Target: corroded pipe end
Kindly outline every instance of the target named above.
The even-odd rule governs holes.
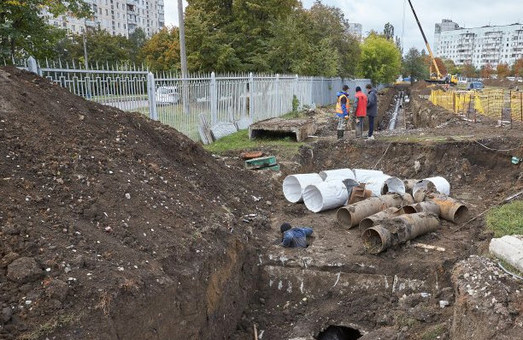
[[[341,225],[346,227],[351,228],[353,227],[352,222],[353,220],[351,214],[347,208],[345,207],[341,207],[343,208],[338,209],[336,216],[337,216],[337,220]]]
[[[383,251],[389,247],[391,238],[390,232],[386,229],[380,226],[375,226],[365,230],[362,235],[363,243],[366,251],[372,254],[377,254]]]

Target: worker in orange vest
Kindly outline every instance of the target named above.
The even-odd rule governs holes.
[[[349,86],[343,84],[342,91],[338,92],[337,94],[336,115],[338,119],[337,134],[338,139],[343,138],[344,132],[346,126],[346,122],[347,122],[349,118],[350,104],[347,91],[349,90]]]
[[[367,102],[368,100],[366,95],[361,91],[361,87],[357,85],[356,89],[355,100],[353,105],[353,109],[355,113],[356,123],[356,138],[362,137],[363,133],[363,121],[366,116],[367,108]]]

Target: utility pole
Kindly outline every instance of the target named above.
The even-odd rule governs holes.
[[[83,43],[84,57],[85,69],[88,70],[88,61],[87,44],[85,31],[84,29],[83,36]]]
[[[187,66],[187,61],[185,39],[184,17],[183,4],[183,0],[178,0],[178,8],[179,26],[180,48],[181,65],[182,83],[182,98],[183,112],[187,114],[189,111],[189,103],[188,88],[187,79],[188,75]]]

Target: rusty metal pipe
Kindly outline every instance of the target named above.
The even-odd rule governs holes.
[[[416,183],[419,182],[419,179],[407,179],[403,181],[404,183],[406,192],[412,195],[413,188]]]
[[[440,222],[436,215],[429,213],[423,212],[419,213],[398,216],[384,221],[380,224],[367,229],[363,232],[362,237],[365,249],[370,253],[377,254],[385,250],[390,247],[406,242],[424,234],[435,231],[439,228]]]
[[[456,223],[461,223],[467,218],[468,214],[468,208],[462,203],[456,200],[445,195],[437,194],[431,194],[427,196],[428,200],[433,202],[438,205],[441,211],[440,216],[444,219]]]
[[[383,221],[392,217],[394,217],[402,214],[403,210],[399,208],[395,207],[391,207],[372,215],[365,218],[359,223],[359,227],[363,229],[366,229],[379,224]]]
[[[414,212],[427,212],[432,213],[438,216],[442,215],[441,214],[441,210],[439,205],[432,201],[425,201],[418,203],[407,206],[404,207],[405,210],[410,211],[414,210]]]
[[[403,195],[395,194],[385,195],[378,197],[372,197],[362,201],[354,203],[338,209],[337,214],[337,219],[340,224],[345,227],[352,228],[356,226],[365,218],[388,208],[393,207],[399,207],[406,204],[412,204],[413,202],[412,196],[405,194]]]

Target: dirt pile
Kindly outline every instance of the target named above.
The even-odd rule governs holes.
[[[38,338],[48,334],[63,338],[135,338],[186,339],[200,337],[202,333],[212,329],[217,338],[222,338],[234,328],[247,300],[255,266],[249,265],[255,234],[252,229],[268,227],[265,213],[268,195],[256,187],[263,187],[263,179],[239,169],[229,169],[193,142],[176,131],[144,117],[86,101],[43,79],[10,67],[0,71],[0,186],[2,193],[0,204],[0,312],[0,338]]]

